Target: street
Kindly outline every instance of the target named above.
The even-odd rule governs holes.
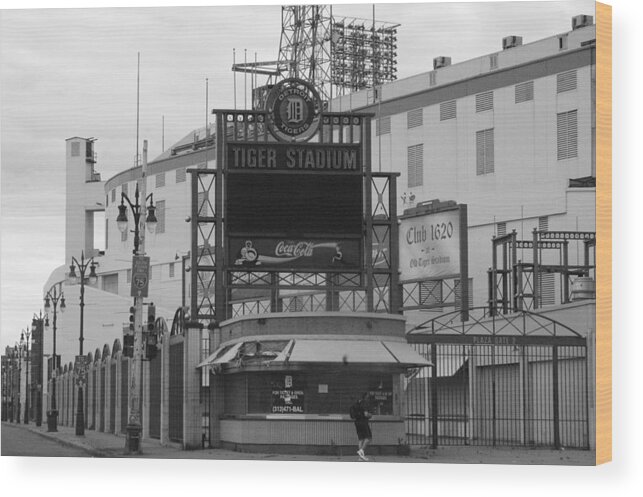
[[[65,445],[22,428],[14,426],[8,423],[3,423],[1,433],[1,456],[8,456],[54,457],[89,457],[88,452],[80,448]]]

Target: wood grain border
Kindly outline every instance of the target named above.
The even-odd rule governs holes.
[[[601,464],[612,460],[612,222],[612,46],[612,6],[596,2],[596,28],[597,34],[596,55],[596,162],[597,166],[596,211],[597,246],[596,255],[596,283],[597,297],[596,320],[596,373],[596,464]]]

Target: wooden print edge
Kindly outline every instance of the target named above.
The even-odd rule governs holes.
[[[612,460],[612,222],[612,84],[612,6],[596,2],[596,30],[597,34],[596,53],[596,162],[597,166],[596,211],[597,248],[596,253],[596,284],[597,296],[596,319],[596,397],[595,401],[596,411],[596,464],[601,464]]]

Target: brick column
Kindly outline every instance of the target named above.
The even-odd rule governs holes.
[[[200,361],[201,337],[202,324],[195,322],[190,322],[185,324],[184,350],[183,401],[183,448],[188,450],[191,449],[198,449],[202,447],[201,419],[202,409],[200,402],[200,390],[201,374],[200,370],[196,368]]]

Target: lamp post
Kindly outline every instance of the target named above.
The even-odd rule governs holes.
[[[87,279],[91,285],[97,281],[97,276],[95,271],[97,263],[95,263],[93,257],[85,261],[84,250],[81,254],[81,258],[80,262],[73,256],[68,278],[71,284],[78,282],[80,283],[80,324],[79,347],[79,358],[83,358],[84,326],[84,300],[85,280]],[[84,436],[84,409],[83,386],[82,382],[78,380],[79,371],[76,371],[78,386],[77,405],[75,429],[76,436]],[[78,266],[80,276],[76,276],[76,266]],[[85,274],[88,267],[91,271],[86,278]],[[84,362],[80,367],[85,368]],[[78,360],[83,361],[83,359]]]
[[[16,423],[20,425],[21,407],[20,397],[21,385],[21,370],[22,348],[22,344],[24,341],[24,337],[21,333],[21,339],[20,343],[16,342],[14,348],[14,352],[18,359],[18,366],[17,389],[16,416]]]
[[[9,370],[10,372],[9,364],[10,358],[8,354],[3,356],[2,365],[2,410],[1,419],[3,422],[8,420],[8,411],[9,383],[8,384],[9,377]]]
[[[60,303],[60,311],[63,313],[66,307],[64,295],[62,291],[62,284],[52,286],[52,288],[46,293],[44,309],[47,314],[47,318],[45,322],[46,328],[49,325],[48,314],[51,310],[53,302],[53,339],[52,378],[53,378],[52,387],[51,409],[47,412],[48,432],[57,432],[57,418],[58,414],[56,396],[56,380],[58,364],[58,360],[56,352],[57,311],[59,301]],[[82,341],[81,348],[82,350]]]
[[[9,346],[8,351],[10,355],[10,376],[11,374],[10,383],[10,390],[11,388],[10,398],[9,421],[13,422],[14,418],[15,400],[15,372],[16,368],[15,359],[15,349]]]
[[[127,453],[140,453],[140,438],[142,429],[141,412],[142,356],[143,351],[142,344],[143,337],[142,332],[142,322],[143,300],[146,295],[139,291],[137,294],[133,292],[135,313],[134,332],[134,350],[131,365],[128,399],[128,418],[126,444]],[[121,193],[121,202],[117,219],[117,225],[120,231],[124,232],[128,229],[127,208],[124,202],[126,200],[132,212],[134,219],[134,259],[145,254],[145,237],[141,236],[147,226],[150,233],[155,233],[157,222],[153,200],[153,193],[146,197],[147,149],[147,140],[144,140],[143,151],[142,173],[140,182],[141,186],[139,191],[139,181],[137,181],[135,193],[135,203],[131,201],[125,193]],[[148,198],[151,204],[147,207],[147,218],[143,221],[140,216]],[[139,202],[139,196],[143,198],[143,207]],[[147,280],[144,285],[147,289]]]
[[[25,405],[24,420],[24,424],[29,424],[29,399],[30,394],[29,381],[29,365],[30,367],[29,358],[29,344],[31,333],[28,326],[27,329],[23,331],[26,338],[24,345],[26,352],[26,359],[25,363],[26,371],[25,394]],[[21,343],[22,341],[22,335],[21,337]]]

